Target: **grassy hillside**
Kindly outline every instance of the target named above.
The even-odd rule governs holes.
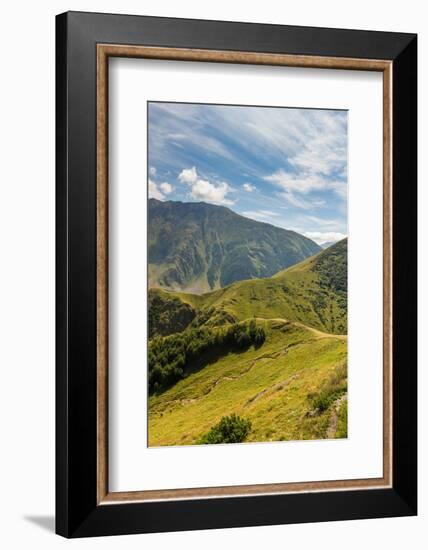
[[[332,334],[346,334],[347,330],[347,238],[331,247],[308,259],[269,278],[240,281],[222,289],[201,295],[158,291],[166,299],[177,299],[193,308],[197,314],[192,322],[193,326],[205,324],[211,326],[233,321],[241,321],[255,317],[268,319],[281,318],[299,322]]]
[[[206,355],[203,366],[186,373],[186,377],[165,391],[151,396],[149,400],[149,446],[174,445],[184,445],[198,443],[222,417],[235,413],[251,423],[251,430],[245,441],[273,441],[346,437],[346,372],[347,340],[346,336],[326,334],[314,329],[280,319],[266,321],[259,319],[253,321],[267,336],[259,347],[252,344],[241,349],[221,348],[223,352],[213,357]],[[225,329],[213,328],[212,332]]]
[[[149,219],[148,230],[149,286],[177,290],[184,290],[198,294],[218,288],[222,288],[236,281],[270,276],[284,268],[295,264],[321,250],[319,246],[311,240],[297,233],[243,217],[224,207],[202,203],[187,203],[171,201],[162,202],[150,198],[148,210]]]

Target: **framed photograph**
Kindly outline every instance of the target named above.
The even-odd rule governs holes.
[[[417,510],[416,325],[416,35],[409,34],[70,12],[57,16],[57,228],[56,517],[58,535],[74,537],[415,515]]]

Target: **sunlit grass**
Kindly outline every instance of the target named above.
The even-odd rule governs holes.
[[[282,321],[257,321],[266,328],[267,338],[264,344],[257,350],[252,347],[241,353],[230,353],[185,378],[163,393],[149,397],[149,442],[150,446],[171,445],[182,445],[195,443],[223,417],[234,413],[250,421],[252,428],[246,441],[269,441],[325,438],[331,415],[330,408],[315,414],[307,396],[321,390],[339,368],[343,368],[347,353],[347,338],[331,335],[323,335],[311,329]],[[340,423],[342,432],[347,421]]]

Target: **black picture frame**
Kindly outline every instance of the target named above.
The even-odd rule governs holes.
[[[66,537],[77,537],[341,520],[416,515],[417,509],[417,135],[417,35],[408,34],[136,16],[69,12],[56,17],[56,380],[56,533]],[[392,253],[393,299],[392,319],[393,479],[391,488],[332,491],[185,500],[97,504],[97,474],[96,271],[96,173],[97,169],[96,116],[96,46],[101,43],[316,56],[327,56],[392,61],[393,119]]]

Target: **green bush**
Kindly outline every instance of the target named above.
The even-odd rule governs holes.
[[[157,293],[156,291],[151,289],[148,294],[148,319],[149,339],[158,336],[165,336],[185,330],[196,316],[196,311],[189,305],[182,302],[177,298]]]
[[[319,392],[309,394],[307,397],[313,413],[320,414],[324,412],[340,397],[347,391],[347,364],[345,363],[338,366],[328,380],[324,383]]]
[[[312,408],[319,413],[326,411],[334,401],[338,398],[339,394],[335,392],[327,391],[329,390],[325,390],[317,394],[313,394],[308,397],[311,403]]]
[[[347,438],[348,415],[347,401],[345,400],[342,404],[339,410],[338,415],[338,423],[336,432],[335,437],[338,438]]]
[[[198,444],[211,444],[234,443],[238,443],[243,442],[251,431],[251,422],[248,420],[238,416],[235,414],[222,417],[218,424],[214,425],[198,442]]]

